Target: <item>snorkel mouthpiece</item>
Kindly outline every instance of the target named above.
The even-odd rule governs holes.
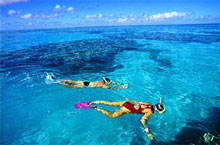
[[[159,111],[159,114],[162,114],[166,111],[165,108],[161,111]]]
[[[163,114],[165,111],[165,109],[163,105],[162,104],[162,98],[160,98],[160,102],[157,104],[156,104],[155,108],[156,106],[157,111],[161,114]]]

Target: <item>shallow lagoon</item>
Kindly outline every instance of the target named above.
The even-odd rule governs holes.
[[[1,64],[1,144],[60,144],[94,145],[99,144],[133,145],[152,144],[160,143],[165,144],[197,144],[202,143],[201,138],[204,132],[209,132],[215,135],[219,135],[220,91],[220,64],[219,60],[220,56],[220,24],[209,24],[207,25],[141,26],[129,27],[98,27],[19,31],[2,32],[1,49],[2,47],[0,60]],[[120,101],[130,98],[155,104],[159,101],[159,96],[163,97],[166,113],[162,115],[156,114],[152,116],[148,122],[150,128],[156,139],[154,142],[150,142],[140,123],[141,115],[125,115],[116,119],[112,119],[92,110],[75,110],[75,104],[80,101],[92,101],[97,100]],[[72,89],[55,84],[47,85],[45,82],[46,72],[55,74],[58,78],[79,80],[96,81],[105,76],[115,81],[129,84],[129,89],[119,90],[93,89],[89,88],[79,89]],[[115,108],[102,106],[113,111]]]

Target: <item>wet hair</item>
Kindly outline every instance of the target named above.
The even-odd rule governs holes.
[[[159,111],[164,111],[164,106],[160,103],[159,103],[155,105],[156,109]]]
[[[106,78],[104,79],[108,82],[112,82],[111,81],[109,78]]]

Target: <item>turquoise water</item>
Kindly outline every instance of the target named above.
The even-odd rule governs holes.
[[[220,134],[219,118],[220,110],[220,76],[220,24],[209,24],[206,25],[148,26],[122,27],[104,27],[78,28],[1,32],[1,54],[0,58],[1,66],[1,144],[7,145],[11,144],[16,145],[36,144],[49,145],[128,145],[161,144],[203,144],[202,135],[206,132],[216,135]],[[155,105],[159,100],[162,96],[167,111],[162,115],[155,113],[147,123],[155,137],[155,141],[151,142],[146,135],[140,123],[142,115],[128,114],[116,119],[109,118],[99,112],[92,110],[77,110],[74,105],[80,101],[106,100],[111,101],[124,101],[127,97],[136,100],[149,102]],[[57,84],[45,84],[46,73],[52,73],[61,79],[96,81],[105,76],[115,81],[128,84],[130,88],[121,90],[111,90],[96,88],[71,89]],[[103,106],[102,107],[113,111],[116,108]]]

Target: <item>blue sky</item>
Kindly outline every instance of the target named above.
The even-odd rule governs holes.
[[[151,25],[174,24],[184,24],[207,23],[220,23],[220,0],[0,0],[1,10],[1,30],[26,29],[51,28],[78,27],[87,26],[104,26],[127,25]]]

